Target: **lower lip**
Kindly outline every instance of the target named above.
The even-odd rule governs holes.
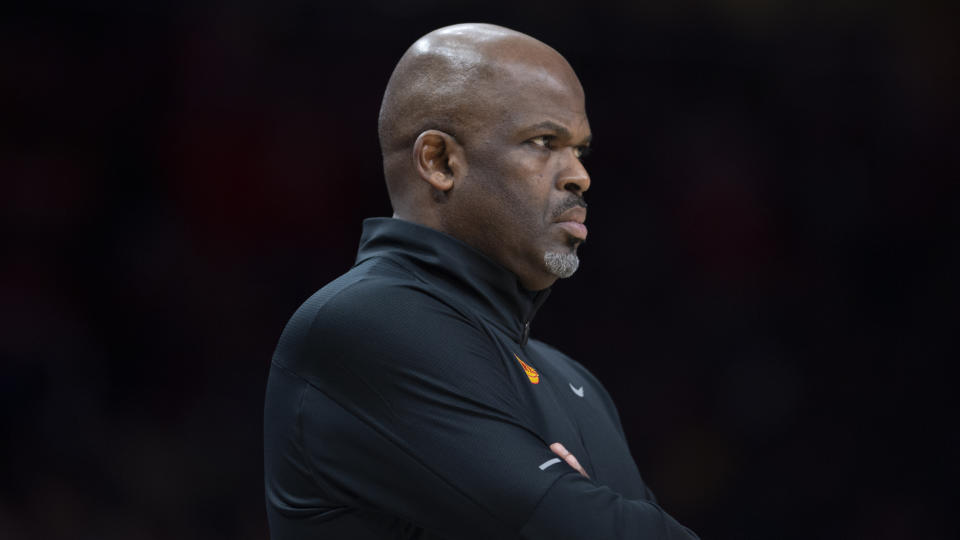
[[[585,240],[587,237],[587,229],[584,224],[573,221],[563,221],[556,224],[566,230],[570,234],[578,239]]]

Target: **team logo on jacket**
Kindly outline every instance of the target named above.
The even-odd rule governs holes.
[[[514,355],[517,360],[521,365],[525,373],[532,384],[538,384],[540,379],[539,373],[532,367],[519,358],[515,353]]]

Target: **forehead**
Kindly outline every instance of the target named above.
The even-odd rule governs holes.
[[[493,80],[491,112],[490,120],[506,130],[522,130],[530,126],[551,122],[566,128],[574,137],[581,138],[588,136],[590,131],[585,108],[585,96],[580,83],[573,71],[558,54],[554,62],[513,62],[500,65]]]

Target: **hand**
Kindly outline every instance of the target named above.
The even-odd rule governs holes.
[[[589,476],[579,463],[575,456],[568,451],[560,442],[556,442],[550,445],[550,449],[561,458],[569,465],[576,470],[582,475],[587,478],[589,478]]]

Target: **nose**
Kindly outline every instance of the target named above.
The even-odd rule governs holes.
[[[571,148],[569,152],[565,152],[566,161],[565,166],[560,175],[558,175],[557,188],[566,191],[570,191],[577,194],[581,194],[585,192],[589,189],[591,181],[589,176],[583,164]]]

